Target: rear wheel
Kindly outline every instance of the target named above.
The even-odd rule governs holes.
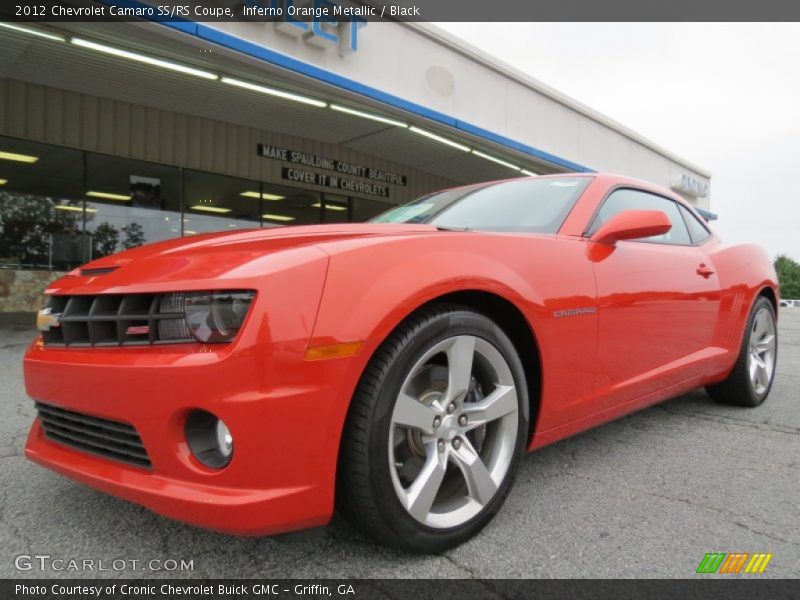
[[[760,405],[768,396],[774,379],[777,356],[777,332],[775,311],[770,301],[763,297],[759,297],[752,308],[746,327],[739,356],[733,369],[725,380],[717,384],[707,387],[708,394],[717,402],[738,406],[753,407]]]
[[[512,343],[499,327],[486,317],[461,307],[443,306],[425,310],[404,322],[376,353],[364,373],[350,409],[342,446],[337,494],[340,508],[358,527],[382,542],[419,552],[439,552],[465,541],[484,527],[501,506],[509,490],[528,430],[526,383],[522,366]]]

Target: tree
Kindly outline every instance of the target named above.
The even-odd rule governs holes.
[[[58,203],[54,198],[8,191],[0,191],[0,253],[0,257],[19,263],[25,263],[29,257],[47,257],[50,251],[51,234],[66,234],[75,239],[80,233],[82,216],[80,215],[82,203],[78,201],[67,201],[62,203],[73,210],[53,210]]]
[[[776,259],[774,265],[779,281],[781,298],[800,299],[800,264],[786,255],[780,254]]]
[[[114,226],[107,222],[103,222],[97,226],[94,232],[93,237],[94,248],[93,257],[98,258],[110,255],[116,252],[119,241],[119,232]]]
[[[123,249],[130,249],[142,245],[146,241],[143,228],[139,223],[133,222],[122,227],[122,231],[126,236],[122,243]]]

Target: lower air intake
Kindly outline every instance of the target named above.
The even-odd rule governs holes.
[[[76,449],[140,467],[151,468],[151,462],[137,431],[129,424],[91,416],[42,403],[35,403],[46,436],[53,441]]]

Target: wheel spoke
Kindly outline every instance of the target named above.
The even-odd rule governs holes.
[[[517,398],[515,386],[506,386],[498,385],[494,391],[486,397],[480,401],[475,403],[465,403],[463,406],[463,412],[468,416],[469,420],[466,429],[470,430],[498,419],[516,410],[517,410]]]
[[[403,392],[402,391],[398,397],[394,411],[393,418],[394,423],[399,426],[415,429],[428,433],[433,432],[433,422],[438,413],[436,409],[421,402],[415,398]]]
[[[766,311],[762,310],[756,316],[754,325],[753,330],[753,337],[758,340],[762,338],[766,334],[767,330],[766,315]]]
[[[443,454],[437,451],[436,441],[426,444],[426,461],[421,471],[410,487],[406,490],[405,507],[411,515],[420,521],[424,521],[430,511],[439,490],[446,471],[446,459]]]
[[[466,395],[470,385],[472,372],[472,367],[475,348],[475,338],[471,336],[457,336],[446,351],[448,362],[448,386],[446,394],[446,401],[460,403]]]
[[[456,465],[460,468],[466,482],[469,496],[482,505],[486,505],[496,492],[497,487],[485,465],[468,439],[462,437],[462,444],[458,450],[452,450],[451,456]]]
[[[748,363],[748,368],[750,380],[755,384],[757,380],[757,376],[758,364],[755,355],[751,353]]]
[[[775,337],[774,335],[768,334],[760,338],[756,346],[759,353],[763,353],[767,351],[771,350]]]
[[[766,388],[768,384],[769,380],[769,376],[767,366],[762,362],[759,366],[757,372],[757,381],[758,385],[762,388]]]

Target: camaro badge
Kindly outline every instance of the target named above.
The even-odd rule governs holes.
[[[588,307],[581,307],[570,309],[555,311],[553,313],[553,317],[558,318],[588,314],[592,314],[596,312],[596,307],[590,306]]]
[[[46,332],[53,328],[59,327],[61,314],[52,312],[52,308],[45,308],[38,311],[36,323],[38,331]]]

